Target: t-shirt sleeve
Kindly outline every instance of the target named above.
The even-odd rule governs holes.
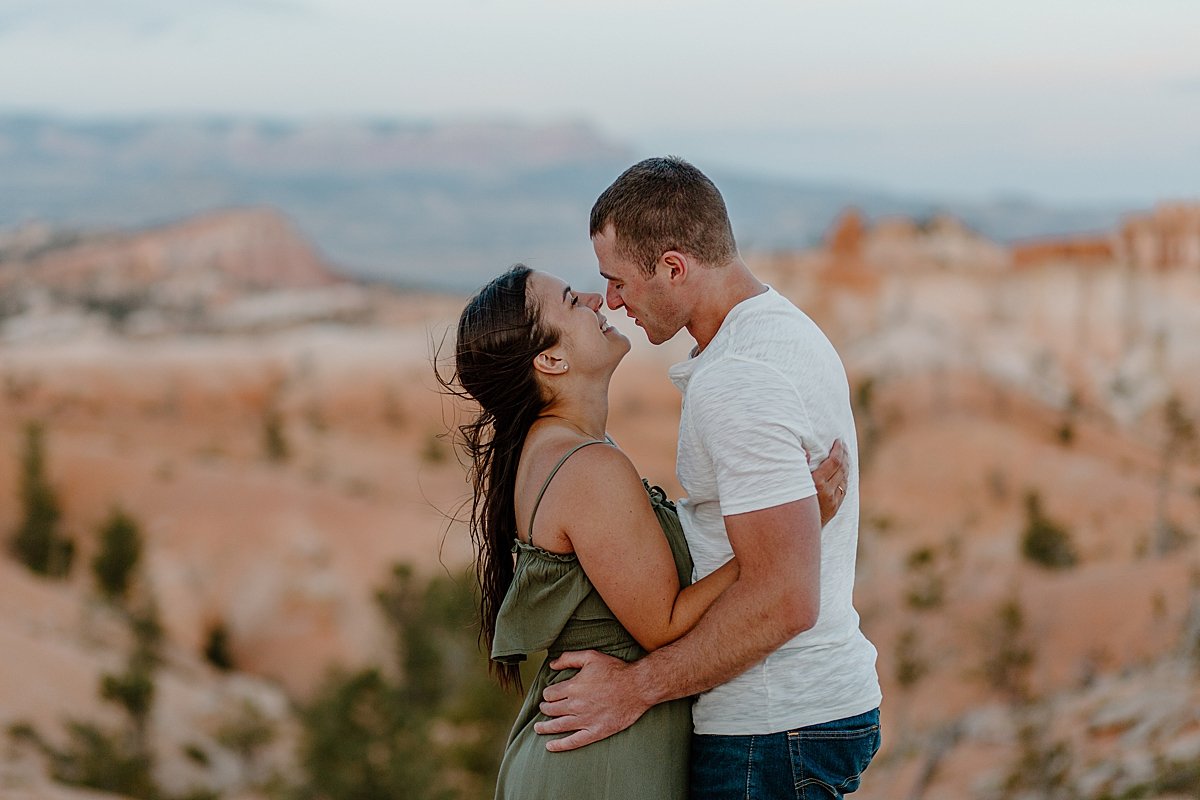
[[[773,367],[749,360],[727,358],[696,375],[688,393],[692,422],[714,466],[722,515],[731,515],[755,511],[810,497],[816,494],[804,446],[810,427],[808,415],[794,386]]]

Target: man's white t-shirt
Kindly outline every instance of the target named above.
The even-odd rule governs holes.
[[[849,450],[849,475],[844,503],[821,533],[820,612],[816,624],[731,681],[699,696],[693,711],[695,731],[701,734],[744,735],[772,733],[858,715],[879,706],[881,695],[875,667],[877,651],[860,631],[858,615],[852,604],[859,515],[857,444],[845,370],[833,346],[810,318],[771,288],[734,306],[704,352],[670,368],[670,378],[683,393],[676,473],[687,495],[677,506],[694,561],[696,579],[707,575],[733,556],[722,517],[772,507],[816,495],[810,469],[824,459],[836,438]]]

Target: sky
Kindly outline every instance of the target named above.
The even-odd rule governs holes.
[[[1190,0],[609,0],[431,0],[419,4],[400,0],[0,0],[0,113],[45,113],[80,118],[218,114],[289,118],[585,120],[642,155],[672,152],[702,163],[766,176],[845,183],[905,193],[958,198],[1011,197],[1094,203],[1200,198],[1200,3]]]

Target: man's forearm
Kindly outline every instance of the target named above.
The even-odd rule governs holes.
[[[801,622],[789,606],[794,606],[794,600],[787,591],[767,591],[759,584],[739,577],[713,604],[697,624],[687,635],[631,664],[635,692],[649,705],[700,693],[732,679],[763,659],[812,623]]]

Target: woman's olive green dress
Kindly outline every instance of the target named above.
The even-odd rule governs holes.
[[[508,740],[498,777],[497,800],[582,800],[605,798],[615,800],[682,800],[687,797],[688,760],[691,729],[690,699],[678,700],[653,707],[627,730],[577,750],[553,754],[545,749],[546,742],[558,736],[536,734],[533,723],[547,718],[537,710],[546,686],[571,678],[577,670],[551,670],[548,661],[568,650],[596,650],[629,662],[646,654],[614,616],[585,575],[574,554],[555,554],[531,544],[516,542],[515,576],[499,611],[491,658],[512,664],[544,649],[548,654],[529,690]],[[690,584],[692,563],[675,510],[659,488],[646,485],[652,506],[673,553],[681,586]],[[551,479],[568,457],[581,447],[604,442],[588,442],[568,452],[553,470],[535,504],[534,513]]]

